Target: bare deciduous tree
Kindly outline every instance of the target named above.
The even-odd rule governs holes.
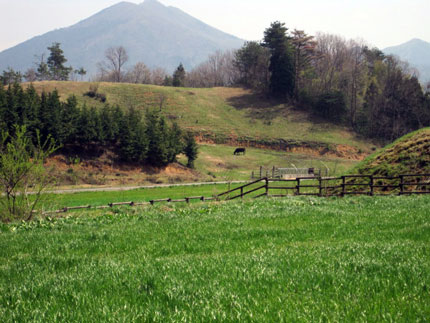
[[[24,76],[27,82],[35,82],[37,79],[37,74],[35,69],[34,68],[30,68],[25,72]]]
[[[208,57],[208,60],[202,63],[190,72],[187,74],[187,85],[194,87],[203,87],[226,86],[230,86],[235,83],[238,77],[238,72],[234,65],[234,54],[230,51],[224,52],[218,51]]]
[[[128,61],[128,55],[124,47],[119,46],[117,47],[112,47],[108,48],[105,52],[106,61],[98,64],[99,75],[99,79],[109,81],[117,82],[121,82],[124,76],[123,68],[124,64]]]
[[[151,72],[146,65],[142,62],[137,62],[130,71],[126,74],[125,79],[127,82],[139,84],[150,84],[151,82]]]
[[[151,83],[155,85],[163,85],[165,79],[168,74],[167,73],[165,69],[163,68],[158,67],[158,68],[153,69],[151,73]]]

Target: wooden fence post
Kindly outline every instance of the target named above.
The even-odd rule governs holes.
[[[318,179],[319,183],[319,197],[322,197],[322,180],[321,175]]]
[[[400,177],[400,181],[399,186],[400,190],[399,195],[402,195],[404,192],[404,176],[402,175],[398,176]]]
[[[275,178],[275,166],[273,166],[272,171],[272,178]]]
[[[243,188],[242,186],[240,190],[241,198],[242,200],[243,198]]]
[[[346,192],[346,177],[344,176],[340,177],[342,178],[342,185],[341,183],[342,191],[341,196],[344,197]]]
[[[270,195],[269,194],[269,181],[267,177],[265,179],[265,186],[266,196]]]
[[[374,180],[373,175],[370,175],[370,196],[374,196]]]
[[[296,178],[297,183],[296,190],[296,195],[300,195],[300,178]]]

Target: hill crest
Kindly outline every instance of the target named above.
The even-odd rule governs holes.
[[[371,155],[353,169],[351,173],[371,174],[385,176],[397,176],[401,174],[430,174],[430,156],[428,152],[430,151],[430,128],[424,128],[408,134],[400,138],[376,153]]]

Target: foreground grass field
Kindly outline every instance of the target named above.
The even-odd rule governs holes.
[[[394,321],[398,322],[425,321],[430,317],[430,227],[429,196],[410,197],[322,199],[315,198],[265,199],[233,203],[217,203],[186,206],[164,206],[140,209],[127,208],[78,214],[66,218],[0,226],[0,315],[2,322],[23,321],[53,322],[62,321],[109,321],[113,322],[154,321],[327,321]]]

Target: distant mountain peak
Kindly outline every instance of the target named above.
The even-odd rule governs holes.
[[[384,53],[397,56],[403,61],[407,61],[410,65],[418,70],[420,75],[420,81],[425,82],[430,81],[430,43],[418,38],[414,38],[400,45],[386,48],[383,51]]]
[[[141,4],[141,5],[146,4],[158,4],[164,6],[164,5],[157,0],[144,0]]]
[[[412,39],[408,42],[405,44],[410,43],[421,44],[426,43],[424,44],[429,44],[429,43],[421,39],[417,38],[414,38]]]
[[[166,6],[159,2],[160,1],[154,0],[145,0],[144,2],[140,3],[140,6],[153,6],[166,7]]]
[[[422,46],[427,47],[425,46],[430,46],[430,42],[427,42],[421,39],[417,38],[413,38],[413,39],[399,45],[393,46],[388,47],[384,49],[384,51],[392,49],[403,48],[407,48],[411,46]]]
[[[123,46],[126,50],[130,59],[127,68],[138,62],[144,62],[149,68],[161,67],[166,69],[170,74],[182,62],[188,71],[205,60],[208,56],[218,50],[229,50],[241,47],[245,41],[214,28],[178,9],[173,7],[168,7],[156,0],[146,0],[139,4],[123,1],[107,8],[69,27],[55,30],[29,40],[0,53],[0,72],[10,67],[16,70],[24,72],[29,68],[34,66],[34,56],[48,53],[46,48],[54,42],[59,42],[68,61],[74,68],[84,67],[88,72],[89,76],[95,74],[97,63],[105,59],[104,54],[106,49],[113,46]]]

